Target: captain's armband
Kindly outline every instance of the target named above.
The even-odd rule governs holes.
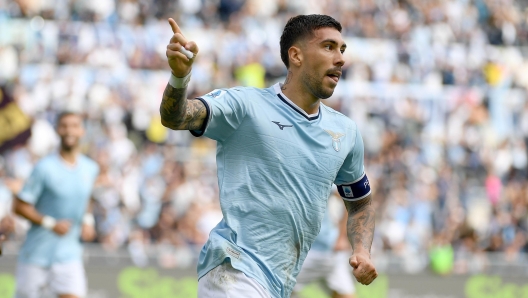
[[[360,200],[368,196],[371,192],[370,184],[365,172],[362,177],[350,183],[342,184],[337,186],[338,191],[342,198],[347,201],[355,201]]]

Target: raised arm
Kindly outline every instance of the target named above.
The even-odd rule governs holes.
[[[198,51],[196,43],[187,41],[176,22],[170,18],[169,23],[174,33],[167,47],[166,53],[169,65],[172,71],[171,78],[165,89],[160,107],[161,123],[167,127],[176,130],[196,130],[201,128],[207,115],[206,108],[204,104],[199,100],[186,99],[187,87],[190,77],[191,68]],[[194,56],[191,60],[179,51],[183,47],[192,52]]]
[[[207,115],[206,108],[203,102],[199,100],[191,99],[186,99],[186,88],[175,88],[168,84],[167,84],[160,107],[161,123],[167,127],[176,130],[197,130],[201,128]]]
[[[354,269],[354,274],[359,282],[366,285],[370,284],[377,276],[377,273],[370,259],[370,251],[373,239],[375,224],[375,212],[372,203],[371,195],[369,195],[363,199],[355,201],[344,201],[348,212],[347,229],[347,235],[353,249],[353,254],[350,260],[350,264]]]

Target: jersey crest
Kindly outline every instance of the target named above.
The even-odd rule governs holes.
[[[345,136],[345,134],[341,133],[337,133],[330,130],[323,130],[331,136],[332,140],[332,146],[336,152],[339,152],[341,148],[341,138]]]
[[[214,91],[213,91],[207,94],[207,96],[209,96],[215,98],[219,97],[225,93],[225,90],[216,90]]]

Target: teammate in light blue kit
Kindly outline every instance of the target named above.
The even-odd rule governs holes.
[[[81,235],[84,240],[91,240],[95,235],[93,217],[86,213],[93,185],[99,171],[98,165],[86,156],[78,153],[79,141],[83,134],[82,119],[80,115],[67,112],[60,115],[58,119],[57,131],[61,139],[60,152],[42,158],[36,165],[15,201],[14,210],[17,214],[29,220],[32,224],[19,255],[16,277],[17,281],[16,298],[35,298],[43,296],[43,290],[47,287],[60,298],[82,297],[86,295],[86,281],[82,258]]]
[[[352,120],[322,104],[320,100],[331,96],[341,75],[345,45],[341,35],[341,25],[331,17],[322,15],[301,15],[289,20],[281,36],[281,57],[289,71],[285,84],[278,84],[266,89],[239,87],[228,89],[219,89],[194,100],[186,100],[186,90],[194,57],[189,59],[179,51],[182,46],[197,56],[198,48],[194,42],[188,42],[175,22],[169,19],[174,34],[167,48],[167,55],[172,74],[164,93],[160,109],[162,123],[169,128],[190,130],[195,136],[203,135],[217,141],[217,161],[220,198],[223,219],[211,232],[208,240],[201,252],[198,267],[198,297],[290,297],[298,273],[309,249],[320,230],[332,184],[336,184],[348,210],[348,236],[354,250],[349,262],[359,283],[370,284],[378,275],[369,257],[374,227],[374,211],[371,205],[370,188],[363,166],[363,142],[356,125]]]

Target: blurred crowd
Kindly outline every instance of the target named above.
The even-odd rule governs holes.
[[[502,0],[367,0],[349,1],[329,0],[91,0],[0,0],[0,84],[32,121],[30,141],[3,151],[0,166],[0,218],[16,227],[12,239],[22,239],[27,224],[9,215],[12,193],[18,190],[39,158],[55,149],[58,141],[53,126],[57,113],[63,110],[80,111],[86,118],[86,136],[83,140],[83,151],[99,163],[101,172],[94,189],[97,242],[110,251],[126,247],[138,265],[145,264],[147,252],[155,251],[163,266],[184,266],[206,240],[210,229],[221,219],[215,163],[215,142],[202,138],[194,138],[187,132],[168,131],[160,125],[158,108],[169,74],[164,51],[172,33],[166,19],[172,17],[176,19],[187,38],[196,42],[201,50],[193,67],[189,97],[201,95],[216,88],[240,85],[262,87],[284,80],[286,71],[280,59],[279,41],[283,26],[290,17],[299,14],[319,13],[331,15],[341,22],[347,47],[343,76],[334,95],[325,103],[356,120],[364,137],[367,171],[373,187],[378,218],[373,253],[380,255],[387,251],[403,256],[425,255],[433,265],[445,257],[451,265],[436,271],[478,272],[486,266],[484,252],[503,252],[512,262],[528,249],[528,101],[525,96],[528,85],[528,12],[524,1]]]

